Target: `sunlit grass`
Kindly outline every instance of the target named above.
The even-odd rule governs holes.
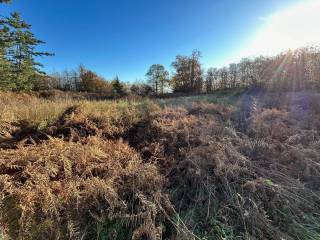
[[[228,105],[235,105],[240,98],[242,94],[247,90],[243,88],[238,88],[240,89],[233,89],[219,90],[211,94],[207,94],[191,96],[163,99],[158,99],[157,101],[160,105],[165,106],[186,106],[186,107],[190,106],[194,103],[210,103]]]

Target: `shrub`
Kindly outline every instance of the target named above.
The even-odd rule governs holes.
[[[146,84],[133,84],[130,88],[131,93],[141,96],[146,97],[146,96],[150,96],[154,94],[154,92],[152,87]]]

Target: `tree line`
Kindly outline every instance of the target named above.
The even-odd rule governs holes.
[[[57,89],[68,91],[81,91],[102,93],[115,96],[122,96],[128,93],[146,96],[151,95],[162,95],[168,92],[195,93],[211,93],[219,89],[240,88],[255,86],[284,90],[298,90],[320,88],[320,48],[316,46],[303,47],[299,49],[286,51],[272,57],[261,56],[253,58],[244,58],[238,63],[232,63],[228,67],[204,69],[201,63],[201,52],[195,50],[188,56],[178,54],[171,65],[173,70],[170,74],[162,64],[154,64],[147,70],[145,82],[127,84],[120,81],[118,77],[108,81],[82,65],[77,70],[66,70],[62,72],[48,75],[41,71],[41,64],[35,60],[43,56],[53,56],[48,52],[40,52],[35,49],[44,42],[36,38],[31,31],[31,25],[22,19],[19,13],[15,12],[7,16],[0,16],[0,90],[28,90]],[[11,2],[8,0],[0,0],[0,4]]]
[[[217,89],[221,89],[241,87],[258,86],[275,90],[293,91],[320,88],[320,48],[317,46],[309,46],[307,47],[303,47],[293,51],[289,50],[272,57],[266,57],[262,56],[253,58],[244,58],[238,63],[231,64],[227,67],[218,69],[216,68],[209,68],[205,76],[204,92],[211,92]]]
[[[293,91],[320,88],[320,48],[316,45],[299,48],[296,50],[291,50],[285,51],[275,56],[268,57],[262,56],[251,58],[244,58],[238,63],[231,63],[228,67],[218,68],[210,68],[206,70],[202,67],[201,61],[201,53],[195,49],[190,56],[178,55],[171,65],[174,70],[170,79],[167,73],[165,75],[167,80],[165,82],[166,86],[174,92],[195,93],[211,93],[217,90],[221,89],[244,88],[252,86],[257,86],[274,90]],[[152,86],[163,86],[163,77],[157,77],[157,74],[149,74],[150,71],[153,71],[154,67],[151,67],[147,75],[152,76],[151,80]],[[154,87],[154,91],[160,95],[164,92],[158,88]],[[159,69],[161,65],[162,72],[167,72],[162,65],[157,64]]]
[[[38,90],[57,89],[67,91],[86,92],[101,93],[106,95],[123,96],[127,91],[125,90],[127,86],[123,83],[120,80],[117,76],[112,80],[108,81],[91,70],[87,69],[84,65],[80,65],[77,70],[66,70],[62,72],[57,72],[50,75],[38,82],[40,84],[36,86],[37,91]]]

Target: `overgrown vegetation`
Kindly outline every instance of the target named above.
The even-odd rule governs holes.
[[[43,42],[35,38],[28,25],[17,12],[0,18],[0,120],[0,240],[59,239],[179,240],[183,239],[198,240],[248,240],[258,239],[281,240],[320,240],[320,96],[319,92],[320,50],[315,46],[285,52],[274,57],[263,57],[248,59],[221,69],[211,68],[205,72],[201,65],[201,53],[195,50],[190,56],[178,55],[172,65],[174,71],[172,75],[160,64],[152,65],[146,75],[148,83],[124,84],[117,76],[110,82],[82,65],[78,69],[47,75],[39,69],[38,57],[52,54],[36,51],[37,46]],[[149,100],[148,96],[163,97]]]
[[[147,100],[129,101],[95,101],[64,99],[51,100],[25,94],[1,93],[1,110],[0,171],[1,207],[0,224],[3,239],[189,239],[318,239],[320,235],[319,217],[320,213],[319,123],[320,110],[318,106],[320,95],[316,92],[290,92],[282,94],[251,90],[239,92],[225,92],[232,100],[225,101],[226,95],[219,93],[203,97],[190,97],[173,105],[171,99],[160,102]]]

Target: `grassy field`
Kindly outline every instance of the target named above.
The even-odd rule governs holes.
[[[229,90],[218,90],[214,93],[212,94],[207,94],[191,96],[172,98],[162,99],[158,99],[158,103],[162,106],[187,106],[194,103],[210,103],[226,105],[236,104],[242,95],[242,94],[246,92],[246,89],[245,89],[239,88],[241,89]]]
[[[147,99],[108,101],[92,101],[68,98],[45,99],[28,94],[0,93],[0,215],[1,239],[117,239],[121,240],[160,239],[238,239],[287,239],[320,240],[320,106],[320,94],[315,92],[278,93],[266,93],[241,90],[221,91],[209,95],[151,100]]]

